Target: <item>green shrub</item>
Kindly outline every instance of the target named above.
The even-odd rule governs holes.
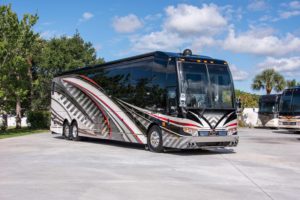
[[[5,131],[7,128],[7,115],[3,115],[5,114],[1,115],[0,116],[0,129],[1,131]]]
[[[27,115],[27,123],[29,124],[30,128],[36,129],[49,128],[50,126],[50,112],[48,111],[29,111]]]

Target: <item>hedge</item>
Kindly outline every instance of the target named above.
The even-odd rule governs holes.
[[[50,112],[48,111],[31,111],[27,113],[27,122],[30,128],[37,129],[49,128],[50,126]]]

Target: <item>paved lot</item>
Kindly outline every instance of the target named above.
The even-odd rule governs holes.
[[[152,153],[144,150],[143,146],[130,145],[116,142],[87,139],[81,142],[67,141],[48,133],[6,139],[0,140],[0,200],[13,199],[48,200],[69,199],[101,199],[105,200],[118,199],[203,199],[300,199],[300,134],[288,134],[287,132],[257,129],[241,129],[240,134],[240,145],[233,151],[229,150],[207,151],[190,151],[172,152],[161,154]]]

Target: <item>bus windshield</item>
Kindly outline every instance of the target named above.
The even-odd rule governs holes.
[[[277,111],[276,104],[276,102],[267,101],[265,102],[263,101],[259,103],[259,112],[268,113],[273,113]]]
[[[282,97],[280,107],[280,112],[291,112],[291,103],[293,91],[291,90],[285,90],[283,94],[282,93]]]
[[[183,62],[181,71],[182,85],[182,93],[185,93],[186,99],[186,108],[209,108],[218,109],[229,108],[233,108],[233,89],[231,76],[228,69],[227,65],[209,65],[187,62]]]

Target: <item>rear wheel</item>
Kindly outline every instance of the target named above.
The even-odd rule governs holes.
[[[65,122],[63,126],[63,137],[66,139],[70,139],[70,127],[68,123],[69,122]]]
[[[79,135],[78,134],[78,126],[76,121],[74,121],[71,126],[70,134],[71,133],[70,135],[71,137],[74,141],[79,141],[80,139]]]
[[[151,127],[148,133],[147,140],[148,147],[150,151],[159,153],[163,151],[163,144],[161,131],[159,127],[155,125]]]

